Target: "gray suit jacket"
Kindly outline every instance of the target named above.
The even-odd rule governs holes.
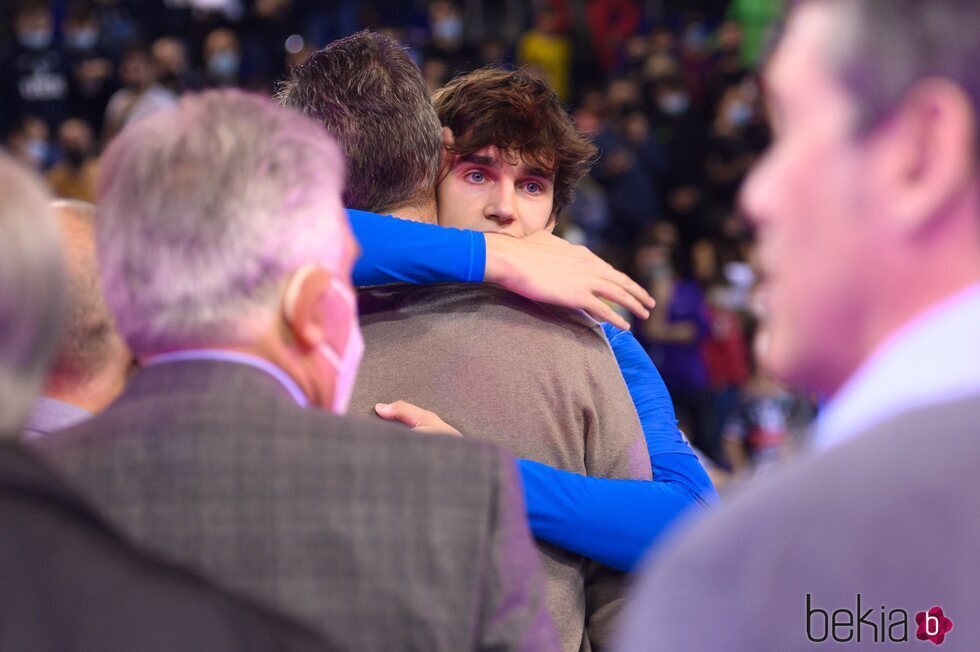
[[[906,618],[908,641],[901,649],[918,648],[916,614],[938,605],[953,623],[941,650],[977,650],[980,645],[980,395],[969,398],[909,413],[883,423],[823,454],[796,461],[737,495],[724,509],[693,525],[650,564],[631,605],[620,650],[745,650],[811,650],[819,647],[810,641],[827,637],[823,645],[848,649],[860,642],[876,650],[903,636],[901,621]]]
[[[277,381],[258,369],[225,361],[172,362],[141,370],[109,409],[81,425],[30,442],[35,450],[123,532],[149,549],[204,572],[213,580],[307,621],[349,650],[549,650],[558,645],[545,609],[541,570],[525,520],[513,462],[496,448],[445,437],[417,436],[400,426],[347,418],[297,406]]]

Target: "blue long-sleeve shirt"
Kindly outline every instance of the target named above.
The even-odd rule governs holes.
[[[354,285],[363,286],[395,282],[422,284],[442,282],[483,282],[486,262],[486,246],[484,234],[479,232],[449,228],[348,209],[352,229],[363,250],[353,269]]]
[[[631,570],[651,544],[691,507],[704,507],[717,501],[717,495],[701,464],[678,430],[670,397],[659,373],[632,334],[608,324],[602,324],[639,415],[651,457],[653,481],[603,479],[586,477],[529,460],[519,460],[531,530],[535,536],[618,569]],[[354,284],[368,285],[399,281],[414,283],[453,282],[482,282],[486,258],[485,238],[482,233],[446,228],[358,211],[349,210],[352,227],[363,251],[354,269]]]

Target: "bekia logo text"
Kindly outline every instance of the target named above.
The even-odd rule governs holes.
[[[909,638],[909,611],[900,608],[888,609],[883,605],[877,610],[873,607],[864,609],[860,592],[855,596],[855,609],[840,608],[830,612],[813,604],[812,594],[806,593],[806,634],[809,641],[816,643],[826,642],[829,638],[838,643],[855,642],[907,642]],[[915,636],[918,640],[931,642],[936,645],[941,645],[953,627],[953,622],[943,612],[942,607],[934,606],[927,610],[916,613],[915,620],[917,627]]]

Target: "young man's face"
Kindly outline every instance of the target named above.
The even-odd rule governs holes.
[[[532,167],[519,158],[512,164],[516,157],[503,157],[496,146],[488,146],[472,154],[456,156],[449,171],[439,184],[437,190],[440,225],[523,237],[544,229],[552,224],[554,175],[549,171]]]

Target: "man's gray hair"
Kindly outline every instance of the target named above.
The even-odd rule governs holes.
[[[66,245],[67,281],[67,306],[64,331],[59,349],[49,376],[46,388],[79,387],[93,378],[110,364],[117,362],[115,354],[122,346],[102,291],[94,248],[95,206],[85,201],[60,199],[52,203]]]
[[[264,98],[232,89],[185,96],[175,108],[148,117],[128,127],[110,144],[103,157],[97,206],[96,235],[99,266],[106,298],[119,330],[134,354],[141,355],[173,349],[249,343],[272,323],[284,277],[305,263],[315,263],[337,272],[344,250],[349,226],[339,198],[344,179],[344,163],[336,144],[314,121]]]
[[[0,438],[18,437],[47,371],[59,340],[64,295],[64,285],[61,243],[52,218],[48,197],[39,180],[4,155],[0,155],[0,241]]]
[[[280,102],[315,118],[338,140],[345,153],[349,169],[344,199],[349,208],[380,212],[417,202],[433,190],[440,167],[442,150],[441,125],[431,103],[426,85],[419,68],[397,42],[380,34],[363,31],[331,43],[313,54],[301,65],[293,69],[288,79],[281,84],[277,97]]]
[[[828,48],[830,63],[857,102],[862,132],[869,130],[894,110],[916,83],[930,77],[945,78],[960,87],[971,101],[976,125],[980,112],[980,1],[970,0],[795,0],[793,7],[819,2],[835,5],[842,12],[840,28]],[[980,152],[980,132],[976,142]]]

